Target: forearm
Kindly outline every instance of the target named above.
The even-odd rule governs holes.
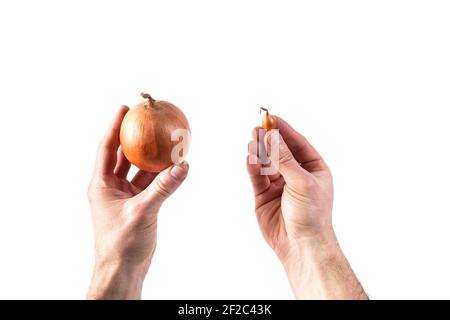
[[[112,264],[100,263],[96,265],[87,297],[88,299],[97,300],[134,300],[141,299],[142,284],[145,277],[145,272],[140,268],[135,267],[123,264]]]
[[[293,290],[297,299],[335,299],[350,300],[368,299],[367,295],[356,277],[348,262],[339,246],[334,234],[326,239],[312,238],[294,242],[288,259],[283,263]]]

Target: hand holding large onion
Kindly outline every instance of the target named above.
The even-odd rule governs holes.
[[[190,130],[189,124],[183,112],[174,105],[168,102],[160,100],[154,100],[149,94],[143,93],[140,95],[147,100],[140,103],[131,109],[125,116],[122,123],[120,131],[120,141],[123,153],[130,162],[141,169],[150,172],[159,172],[175,163],[181,162],[187,154],[189,148]]]
[[[261,107],[260,109],[260,113],[264,112],[264,114],[262,120],[262,126],[266,131],[270,131],[271,129],[275,129],[277,128],[277,124],[276,119],[272,116],[270,114],[267,108]]]

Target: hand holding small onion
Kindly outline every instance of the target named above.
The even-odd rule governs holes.
[[[94,228],[96,261],[92,282],[87,297],[91,299],[136,299],[140,298],[143,281],[150,265],[156,246],[157,216],[162,203],[180,186],[187,176],[189,168],[188,163],[182,160],[186,150],[177,152],[179,156],[173,165],[170,155],[172,146],[179,146],[179,142],[172,140],[170,131],[178,128],[190,130],[186,118],[178,108],[167,102],[148,100],[149,106],[141,104],[130,110],[125,105],[120,108],[109,129],[98,148],[95,170],[88,191]],[[130,180],[126,179],[132,162],[142,169]]]
[[[255,209],[258,222],[264,238],[277,255],[285,268],[292,287],[297,298],[318,299],[366,299],[367,297],[339,247],[332,225],[333,184],[330,170],[320,155],[304,136],[297,132],[283,119],[270,114],[266,108],[260,108],[265,112],[262,119],[262,127],[254,128],[253,139],[249,145],[249,156],[247,160],[247,166],[255,197]],[[266,174],[264,168],[275,167],[273,172]]]

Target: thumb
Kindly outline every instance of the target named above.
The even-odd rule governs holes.
[[[139,202],[148,209],[150,208],[155,209],[159,209],[162,204],[168,197],[174,193],[186,178],[189,170],[189,165],[185,160],[182,163],[174,165],[170,167],[159,173],[149,186],[145,190],[139,194],[138,202]]]
[[[296,160],[288,146],[279,132],[279,130],[273,129],[266,133],[264,140],[265,145],[271,161],[272,165],[278,166],[278,171],[283,177],[286,183],[291,186],[303,186],[305,181],[310,178],[308,172],[302,168],[300,164]]]

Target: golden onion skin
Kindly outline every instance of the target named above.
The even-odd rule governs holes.
[[[187,119],[182,111],[174,105],[168,102],[159,100],[154,100],[147,94],[142,94],[148,100],[137,105],[128,111],[123,120],[120,131],[120,143],[123,152],[128,161],[144,171],[153,172],[160,172],[173,164],[171,155],[173,148],[181,141],[172,141],[172,132],[178,129],[183,129],[190,132],[190,128]],[[182,161],[189,149],[189,141],[183,141],[183,148],[179,161]]]
[[[264,111],[265,113],[262,119],[262,127],[266,130],[268,131],[272,129],[276,129],[277,127],[276,119],[272,116],[270,114],[267,108],[260,108],[260,113]]]

